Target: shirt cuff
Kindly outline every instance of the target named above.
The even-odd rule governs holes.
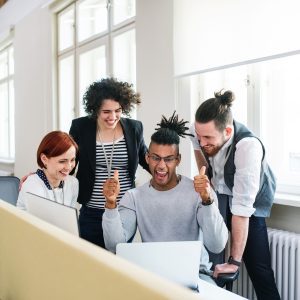
[[[239,205],[232,205],[231,212],[234,215],[245,217],[251,217],[255,211],[255,208],[251,207],[247,207]]]
[[[112,219],[118,216],[118,209],[117,207],[113,209],[111,209],[105,208],[105,216],[110,219]]]

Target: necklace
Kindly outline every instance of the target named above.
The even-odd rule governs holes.
[[[58,201],[56,195],[56,194],[53,187],[51,187],[52,189],[53,194],[54,198],[54,201],[58,203],[61,203],[59,202]],[[64,187],[61,188],[62,192],[62,203],[61,204],[65,205],[64,200]]]
[[[116,127],[114,128],[113,135],[113,141],[112,148],[109,160],[104,146],[104,142],[103,144],[100,131],[100,127],[98,126],[97,130],[97,134],[101,145],[103,150],[104,155],[106,163],[108,175],[108,178],[112,177],[111,176],[112,160],[114,152],[115,141],[115,137]]]

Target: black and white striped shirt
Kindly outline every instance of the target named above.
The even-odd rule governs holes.
[[[123,136],[115,142],[113,154],[111,172],[111,176],[113,176],[114,169],[119,171],[120,192],[118,196],[117,201],[119,202],[122,197],[127,190],[131,188],[131,182],[128,170],[128,155],[125,140]],[[105,157],[101,143],[97,142],[96,147],[96,167],[95,180],[93,190],[90,201],[87,204],[87,206],[93,208],[104,209],[105,201],[103,194],[103,184],[108,177],[107,165]],[[111,155],[113,143],[103,143],[106,153],[109,163]]]

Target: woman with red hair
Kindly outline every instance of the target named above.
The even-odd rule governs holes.
[[[64,132],[58,131],[52,131],[43,138],[37,150],[37,162],[39,169],[34,174],[30,175],[22,185],[16,206],[26,211],[27,206],[26,199],[27,192],[30,192],[68,206],[75,207],[78,195],[78,180],[74,177],[69,175],[75,166],[75,158],[78,150],[78,146],[71,136]]]

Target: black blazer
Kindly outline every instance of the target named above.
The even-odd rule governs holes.
[[[70,130],[70,134],[79,146],[79,152],[76,158],[76,163],[79,163],[76,177],[79,179],[79,188],[78,203],[85,204],[90,200],[95,180],[96,154],[96,137],[97,125],[96,121],[88,117],[82,117],[73,120]],[[123,130],[127,148],[128,158],[128,169],[132,187],[134,187],[135,174],[139,163],[145,170],[150,171],[145,159],[145,155],[147,151],[143,136],[143,127],[140,121],[125,118],[121,118],[120,123]]]

